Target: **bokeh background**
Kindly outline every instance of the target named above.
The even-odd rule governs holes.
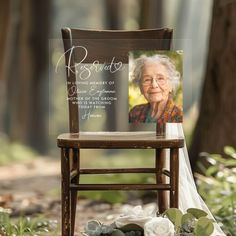
[[[25,161],[40,160],[44,163],[52,159],[56,167],[55,173],[59,174],[59,151],[56,145],[56,137],[62,132],[68,131],[67,102],[65,98],[66,91],[65,72],[62,71],[56,82],[51,72],[63,52],[61,37],[61,28],[68,27],[87,29],[113,29],[132,30],[165,27],[174,29],[172,50],[183,50],[183,89],[184,127],[192,168],[204,175],[198,175],[200,189],[206,200],[205,191],[211,189],[206,183],[209,176],[213,182],[219,177],[219,182],[208,204],[216,207],[213,213],[218,212],[216,198],[226,203],[222,198],[229,197],[227,204],[235,203],[235,193],[233,198],[235,179],[227,180],[229,176],[235,176],[235,158],[236,136],[236,76],[236,0],[230,0],[86,0],[50,0],[44,1],[22,0],[1,0],[0,13],[0,162],[0,168],[9,167],[9,171],[1,169],[1,179],[22,182],[26,185],[31,181],[31,177],[25,177],[21,179],[11,167],[18,163],[23,163],[24,174],[28,173],[33,168],[30,164],[25,170]],[[149,166],[155,162],[152,158],[153,153],[150,149],[147,154],[142,151],[122,151],[107,152],[103,150],[88,150],[82,152],[82,166],[127,166],[131,157],[134,165]],[[121,111],[121,107],[113,107],[113,119],[106,119],[99,124],[89,124],[84,128],[107,130],[120,130],[123,124],[123,119],[115,119]],[[235,208],[231,211],[229,205],[225,205],[228,212],[224,211],[218,214],[221,218],[223,213],[235,219]],[[46,173],[50,176],[50,165],[45,164],[38,173]],[[122,195],[103,195],[103,198],[117,200],[122,199]],[[205,172],[209,164],[213,164],[215,169]],[[45,194],[44,184],[40,183],[41,194]],[[96,199],[101,199],[102,193],[91,196]],[[60,189],[60,185],[55,183],[50,188]],[[206,153],[217,153],[213,158]],[[234,220],[229,229],[235,227]],[[144,177],[144,180],[151,181],[149,177]],[[6,191],[1,188],[0,195]],[[223,173],[227,169],[227,176]],[[123,91],[121,86],[119,91]],[[230,158],[231,162],[227,163]]]
[[[173,49],[184,51],[183,87],[184,95],[184,126],[188,145],[190,149],[192,163],[194,167],[201,151],[223,153],[223,146],[228,145],[236,146],[236,135],[233,135],[235,116],[235,98],[234,93],[235,85],[235,48],[233,27],[235,23],[235,0],[197,1],[177,0],[173,1],[131,0],[112,1],[108,0],[82,1],[65,1],[61,0],[44,2],[12,0],[8,1],[1,0],[1,25],[0,75],[1,91],[0,120],[1,142],[3,146],[10,145],[14,142],[31,148],[39,153],[46,154],[55,149],[55,139],[58,134],[67,130],[67,122],[65,94],[64,73],[58,81],[52,93],[50,89],[50,84],[54,78],[50,73],[50,68],[54,68],[63,50],[61,39],[61,28],[67,26],[76,28],[93,29],[117,29],[130,30],[160,27],[168,27],[174,29]],[[105,129],[118,129],[122,124],[114,117],[114,121],[101,122],[101,126],[109,126]],[[51,132],[51,124],[53,124],[53,132]],[[114,110],[113,115],[119,112]],[[5,156],[4,159],[9,159],[9,156]]]

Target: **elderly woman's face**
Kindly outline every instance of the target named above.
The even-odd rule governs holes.
[[[153,62],[149,62],[144,65],[142,76],[141,85],[141,91],[144,96],[147,100],[149,102],[160,102],[160,101],[168,99],[168,95],[171,90],[171,85],[168,78],[168,72],[165,66],[161,64]]]

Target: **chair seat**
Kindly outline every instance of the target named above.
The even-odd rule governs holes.
[[[71,148],[106,148],[110,149],[115,148],[136,148],[140,149],[155,148],[180,148],[184,146],[184,141],[183,137],[173,136],[157,136],[155,132],[82,132],[78,133],[68,133],[62,134],[58,136],[57,141],[58,147]]]

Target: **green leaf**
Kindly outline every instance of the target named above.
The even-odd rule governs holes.
[[[224,149],[225,154],[226,154],[234,158],[236,158],[236,151],[233,147],[229,146],[225,146]]]
[[[181,219],[181,225],[186,224],[187,224],[195,219],[195,218],[191,213],[187,213],[183,215]]]
[[[181,221],[183,214],[179,209],[175,208],[171,208],[167,209],[164,213],[164,215],[166,215],[170,221],[174,224],[177,229],[181,226]]]
[[[101,233],[107,235],[108,233],[110,236],[113,231],[115,227],[114,225],[103,225],[105,224],[101,225]]]
[[[205,217],[200,217],[198,221],[194,230],[195,235],[198,236],[209,236],[213,233],[214,229],[214,226],[211,220]]]
[[[231,160],[226,160],[225,162],[225,166],[231,166],[236,167],[236,160],[234,159],[229,159]]]
[[[218,165],[213,165],[215,166],[210,166],[205,173],[207,175],[205,176],[210,176],[216,173],[216,171],[217,173],[219,169]]]
[[[180,233],[181,231],[180,235],[182,236],[186,236],[187,234],[187,236],[192,235],[193,231],[193,227],[191,225],[187,224],[183,224],[181,227]]]
[[[143,232],[144,231],[142,227],[136,224],[128,224],[126,225],[125,225],[120,228],[119,229],[124,232],[133,231],[139,231]]]
[[[88,222],[87,221],[86,228],[89,229],[93,230],[101,226],[101,223],[100,222],[95,220],[92,220]]]
[[[95,220],[94,220],[87,222],[87,223],[84,228],[85,234],[91,236],[99,236],[102,232],[101,223]]]
[[[200,219],[198,218],[203,217],[207,216],[207,213],[205,211],[195,208],[190,208],[187,210],[187,214],[188,213],[192,214],[195,218]]]
[[[125,235],[121,230],[117,229],[113,231],[111,235],[112,236],[125,236]]]
[[[219,154],[210,154],[210,157],[214,159],[218,162],[223,164],[225,162],[225,158],[224,158]]]

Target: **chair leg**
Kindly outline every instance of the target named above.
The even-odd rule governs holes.
[[[74,235],[75,225],[76,213],[77,197],[77,191],[72,191],[71,194],[71,234],[72,236]]]
[[[71,215],[70,208],[70,199],[71,201],[69,185],[70,185],[70,174],[69,155],[69,149],[62,148],[61,151],[61,191],[62,211],[61,209],[62,217],[62,230],[61,235],[64,236],[71,236],[71,230],[70,213]]]
[[[75,225],[76,214],[77,196],[77,192],[76,190],[71,192],[71,234],[74,235]],[[78,183],[79,181],[79,176],[80,160],[80,156],[79,149],[73,149],[72,169],[73,170],[77,170],[78,172],[78,173],[77,177],[72,180],[72,183]]]
[[[174,148],[170,150],[170,183],[171,187],[170,196],[170,207],[178,208],[178,200],[179,190],[179,150],[175,148]]]
[[[165,167],[165,153],[163,149],[156,149],[155,158],[156,156],[156,183],[160,183],[164,184],[165,182],[165,177],[162,172],[164,167]],[[158,194],[158,201],[159,213],[163,213],[167,208],[167,199],[166,192],[164,191],[160,191],[159,189]]]

